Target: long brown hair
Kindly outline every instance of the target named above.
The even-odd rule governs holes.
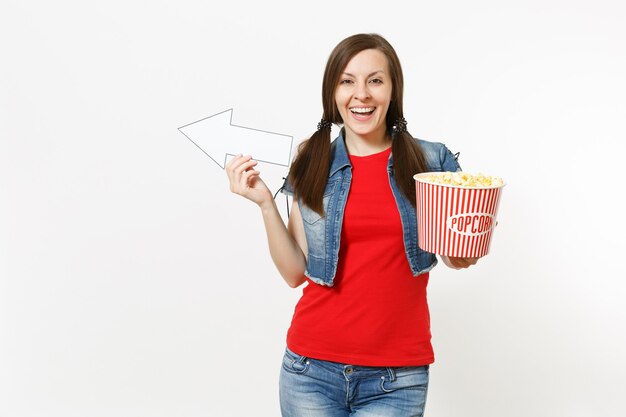
[[[392,127],[397,120],[403,117],[403,75],[398,56],[392,46],[379,34],[358,34],[346,38],[337,45],[329,56],[324,73],[322,91],[323,119],[335,124],[342,124],[343,120],[336,105],[334,95],[340,76],[350,60],[361,51],[368,49],[380,50],[387,58],[392,84],[392,96],[386,117],[387,130],[393,132],[392,139],[393,168],[396,184],[411,203],[415,206],[415,184],[412,175],[426,171],[427,167],[422,151],[417,143],[408,132],[396,132]],[[298,199],[304,204],[319,214],[324,216],[323,197],[327,182],[331,156],[330,127],[317,130],[310,138],[299,145],[297,155],[291,166],[289,178]]]

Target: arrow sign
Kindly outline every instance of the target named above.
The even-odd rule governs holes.
[[[227,156],[239,154],[250,155],[257,161],[286,166],[290,164],[293,137],[286,135],[240,126],[232,124],[232,115],[233,109],[230,109],[178,128],[181,133],[185,136],[223,169],[226,163]]]

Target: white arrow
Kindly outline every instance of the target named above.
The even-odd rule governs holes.
[[[257,161],[286,166],[290,164],[293,137],[286,135],[239,126],[232,125],[232,114],[233,108],[178,128],[185,136],[223,169],[225,167],[227,156],[239,154],[250,155]]]

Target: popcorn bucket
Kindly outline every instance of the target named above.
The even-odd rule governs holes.
[[[496,221],[496,217],[501,193],[504,186],[503,182],[495,186],[487,186],[475,187],[433,183],[433,175],[443,175],[447,173],[437,173],[429,172],[415,175],[416,187],[416,200],[418,239],[419,247],[428,252],[451,257],[481,257],[488,253]]]

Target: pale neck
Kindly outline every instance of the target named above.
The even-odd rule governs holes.
[[[391,137],[383,128],[381,132],[373,132],[368,135],[357,135],[347,129],[345,131],[345,142],[348,153],[355,156],[366,156],[380,152],[390,147],[391,145]]]

